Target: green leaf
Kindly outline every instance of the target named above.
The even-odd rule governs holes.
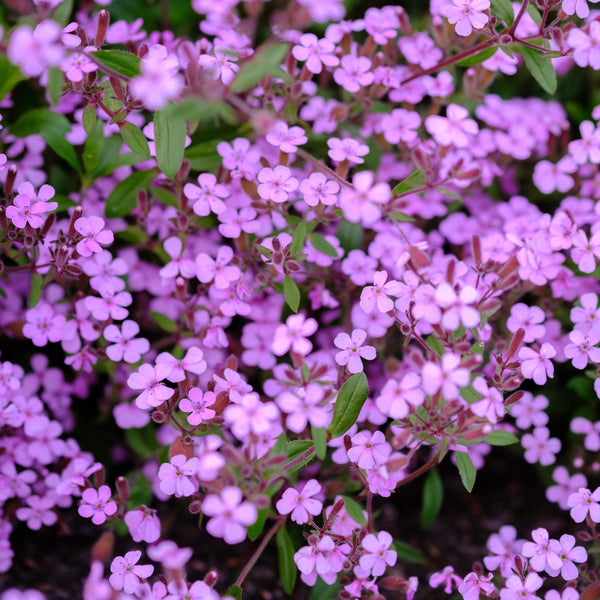
[[[411,174],[397,184],[394,188],[392,192],[394,196],[402,194],[410,191],[422,186],[425,181],[424,173],[419,169],[415,169]]]
[[[52,149],[57,154],[79,172],[81,171],[81,167],[73,146],[65,139],[64,135],[71,130],[71,126],[66,117],[47,108],[38,108],[29,111],[22,115],[10,128],[10,133],[18,137],[25,137],[35,134],[41,135]]]
[[[351,250],[360,248],[362,244],[363,233],[361,223],[352,223],[344,219],[342,219],[339,224],[336,233],[342,247],[346,252],[350,252]]]
[[[115,75],[123,77],[127,79],[134,77],[140,73],[140,58],[132,53],[121,50],[99,50],[94,52],[89,52],[87,55],[90,59],[101,67],[104,71],[110,75]]]
[[[234,584],[228,588],[225,594],[232,597],[236,600],[242,600],[242,595],[243,591],[242,588],[237,585]]]
[[[277,43],[267,43],[261,46],[248,61],[241,66],[240,70],[229,88],[231,92],[240,92],[248,90],[256,86],[264,76],[268,75],[279,74],[279,68],[286,56],[289,49],[289,44],[281,42]]]
[[[529,14],[533,19],[538,26],[542,23],[542,18],[539,12],[532,3],[528,3],[527,10]]]
[[[490,433],[483,441],[492,445],[493,446],[502,446],[511,445],[519,441],[518,437],[514,434],[507,431],[503,429],[499,429]]]
[[[150,315],[160,328],[170,333],[175,332],[178,328],[177,323],[168,317],[162,314],[155,311],[150,311]]]
[[[474,54],[458,62],[457,61],[457,65],[463,67],[470,67],[475,66],[480,64],[495,54],[498,47],[492,46]]]
[[[456,452],[454,454],[462,483],[469,493],[472,491],[475,481],[477,471],[469,455],[463,452]]]
[[[291,254],[298,254],[302,252],[306,238],[307,234],[307,224],[303,219],[298,225],[294,231],[291,244],[290,249]]]
[[[442,505],[444,493],[443,486],[438,471],[434,469],[430,471],[424,483],[423,492],[421,518],[421,526],[424,528],[428,527],[436,518]]]
[[[295,313],[297,313],[299,308],[301,295],[298,287],[291,277],[287,274],[284,279],[283,285],[284,297],[287,304],[291,310]]]
[[[87,136],[82,155],[82,160],[86,173],[91,174],[98,168],[102,147],[105,141],[103,121],[96,121],[95,125],[91,132]]]
[[[263,508],[258,511],[258,515],[257,519],[255,523],[247,527],[247,531],[249,539],[253,541],[260,535],[263,530],[266,521],[267,513],[267,508]]]
[[[150,152],[148,142],[141,129],[132,123],[124,121],[119,124],[120,132],[126,145],[133,151],[140,155],[145,160],[150,160]]]
[[[129,226],[126,229],[118,231],[115,234],[119,239],[127,242],[131,244],[141,244],[147,242],[148,236],[146,230],[137,225]]]
[[[338,254],[334,246],[329,242],[321,235],[317,233],[311,233],[308,237],[313,247],[318,251],[325,255],[330,257],[337,258]]]
[[[510,0],[491,0],[491,12],[497,16],[505,22],[509,27],[513,22],[515,17],[513,8]]]
[[[12,91],[17,84],[29,78],[21,72],[19,68],[13,65],[5,54],[0,54],[0,100],[2,100],[6,95]]]
[[[363,371],[352,375],[342,386],[339,391],[337,397],[334,407],[334,412],[332,421],[328,429],[331,438],[336,438],[341,436],[349,430],[355,422],[367,398],[369,392],[368,381]]]
[[[48,78],[47,89],[51,102],[52,106],[56,106],[60,99],[63,87],[64,79],[64,73],[59,67],[50,67],[48,71]]]
[[[87,104],[83,111],[82,121],[83,127],[85,132],[89,134],[93,129],[95,125],[97,118],[97,108],[96,104],[90,104]]]
[[[359,503],[355,501],[351,498],[343,494],[342,498],[344,502],[344,506],[347,513],[354,521],[360,525],[366,525],[367,521],[364,514],[364,509]]]
[[[338,593],[341,588],[340,584],[337,580],[332,584],[325,583],[319,575],[315,584],[311,589],[309,599],[310,600],[333,600],[338,597]]]
[[[485,396],[474,389],[472,385],[468,385],[460,388],[460,395],[464,400],[470,404],[472,404],[482,399]]]
[[[306,452],[312,448],[314,451],[314,443],[310,440],[294,440],[287,443],[286,452],[288,459],[288,464],[299,458],[302,454],[307,453],[306,457],[292,467],[287,469],[287,472],[293,472],[300,469],[313,460],[316,452],[308,453]]]
[[[317,457],[320,460],[324,460],[326,456],[327,450],[327,437],[326,430],[322,428],[318,428],[311,424],[311,436],[314,443]]]
[[[185,149],[184,154],[188,160],[190,165],[190,169],[195,171],[210,172],[215,173],[222,164],[222,159],[217,151],[218,139],[192,145]]]
[[[170,192],[160,187],[151,187],[150,191],[154,197],[155,197],[163,204],[168,206],[172,206],[176,208],[180,208],[180,203],[178,199]]]
[[[65,0],[57,7],[52,16],[52,19],[57,22],[63,27],[66,26],[69,21],[73,8],[73,0]]]
[[[412,546],[406,543],[401,541],[395,540],[392,545],[396,552],[400,560],[411,563],[418,563],[422,564],[426,562],[425,557],[417,550]]]
[[[42,287],[43,277],[37,273],[33,273],[31,280],[30,289],[28,303],[28,308],[31,309],[35,307],[41,298]]]
[[[138,204],[138,192],[143,189],[147,189],[156,176],[156,169],[152,169],[145,171],[137,171],[118,183],[112,191],[106,201],[105,213],[108,218],[124,217],[130,214]]]
[[[125,430],[125,437],[132,450],[141,458],[148,458],[154,454],[158,448],[154,427],[150,424],[142,428],[133,428]]]
[[[159,168],[169,179],[173,178],[181,166],[183,161],[187,129],[185,120],[171,112],[168,106],[168,108],[157,111],[154,116],[154,130],[155,136],[156,156]]]
[[[413,222],[415,221],[414,217],[410,216],[403,212],[399,211],[392,211],[389,216],[399,222]]]
[[[277,530],[276,539],[278,554],[279,573],[283,589],[287,595],[291,594],[295,586],[297,572],[297,568],[294,559],[294,547],[286,528],[282,526]]]
[[[143,474],[136,477],[135,482],[130,487],[129,498],[127,504],[130,509],[136,508],[142,505],[146,505],[150,503],[153,497],[152,484]]]
[[[556,72],[550,59],[545,57],[539,52],[527,46],[519,46],[518,49],[523,55],[527,68],[533,77],[546,92],[552,95],[556,92],[557,86],[557,81]]]

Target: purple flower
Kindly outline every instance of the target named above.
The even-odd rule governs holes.
[[[14,227],[23,228],[27,224],[36,229],[43,225],[45,220],[45,213],[57,208],[58,202],[48,202],[55,194],[54,188],[49,185],[42,185],[37,194],[32,184],[28,182],[24,182],[18,186],[18,194],[13,200],[13,205],[6,207],[6,216],[12,220]]]
[[[567,500],[567,505],[570,510],[571,518],[577,523],[583,522],[589,514],[590,519],[596,523],[600,523],[600,493],[600,487],[596,488],[593,493],[589,489],[581,487],[578,491],[570,495]]]
[[[112,587],[118,591],[122,590],[127,594],[134,594],[138,588],[140,580],[144,580],[151,576],[154,570],[153,565],[137,565],[142,555],[141,551],[131,551],[122,556],[118,556],[114,558],[110,566],[111,574],[109,581]]]
[[[222,538],[229,544],[236,544],[242,542],[246,537],[246,527],[253,524],[257,518],[257,508],[249,502],[242,502],[242,491],[236,486],[227,486],[218,494],[208,494],[202,504],[202,512],[211,518],[206,525],[207,531],[215,537]]]
[[[447,9],[446,13],[449,23],[456,25],[455,29],[457,34],[461,36],[466,36],[470,35],[473,29],[483,29],[490,17],[482,12],[490,8],[490,4],[489,0],[452,0],[454,6]]]
[[[561,450],[561,441],[557,438],[549,438],[550,432],[546,427],[535,427],[532,434],[524,434],[521,440],[522,445],[525,450],[524,456],[526,461],[532,464],[538,462],[542,465],[546,466],[554,463],[556,459],[555,455]]]
[[[79,254],[84,257],[90,257],[94,253],[98,253],[102,252],[101,244],[105,245],[113,243],[114,237],[112,230],[104,230],[105,222],[101,217],[93,216],[89,217],[81,217],[75,221],[74,229],[84,238],[77,243],[76,249]]]
[[[117,505],[115,501],[110,500],[112,493],[108,485],[101,485],[98,490],[91,488],[87,488],[82,492],[81,501],[78,511],[81,516],[85,518],[91,518],[93,523],[97,525],[103,524],[107,518],[117,512]]]
[[[363,365],[361,359],[372,360],[376,357],[376,349],[372,346],[363,346],[367,336],[366,332],[361,329],[353,329],[351,336],[343,332],[338,334],[334,340],[334,344],[342,350],[336,353],[335,358],[336,362],[340,365],[347,365],[350,373],[358,373],[363,371]]]
[[[323,503],[313,497],[321,492],[321,486],[318,481],[314,479],[309,479],[304,485],[301,491],[294,488],[290,488],[286,489],[281,498],[276,504],[277,511],[282,515],[290,514],[291,520],[299,524],[309,523],[311,516],[319,515],[322,511],[323,507]]]
[[[363,539],[361,544],[363,550],[360,556],[359,563],[360,567],[371,572],[372,576],[377,577],[383,574],[388,566],[394,566],[397,559],[397,552],[389,549],[393,541],[392,535],[385,531],[380,531],[377,536],[371,533],[367,534]]]

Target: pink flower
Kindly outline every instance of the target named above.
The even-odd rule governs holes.
[[[312,348],[312,343],[305,338],[315,333],[318,327],[316,320],[312,318],[307,319],[301,314],[295,314],[287,318],[285,325],[279,325],[275,332],[274,339],[271,346],[271,350],[276,356],[281,356],[287,352],[290,348],[294,353],[305,356],[311,352]]]
[[[524,430],[532,426],[544,426],[548,421],[548,416],[544,411],[549,403],[547,398],[543,395],[533,396],[530,392],[526,392],[519,401],[511,407],[510,413],[516,420],[517,427]]]
[[[18,66],[24,74],[30,77],[36,77],[40,75],[50,66],[57,66],[62,59],[64,50],[60,42],[61,29],[57,22],[46,20],[39,23],[34,30],[28,25],[22,25],[13,31],[8,44],[7,53],[11,63]]]
[[[600,363],[600,348],[594,346],[600,341],[600,329],[592,329],[586,334],[578,329],[569,332],[569,339],[571,343],[564,346],[564,356],[572,359],[573,366],[578,369],[583,369],[587,366],[588,361],[596,364]]]
[[[543,579],[535,573],[531,573],[526,576],[524,582],[519,575],[513,575],[508,578],[505,583],[505,587],[500,592],[500,600],[539,600],[539,596],[534,593],[543,585]]]
[[[534,570],[540,572],[547,569],[549,575],[553,571],[560,569],[562,562],[558,555],[560,548],[559,540],[549,539],[549,535],[547,530],[541,527],[531,531],[533,542],[526,541],[523,545],[521,552],[525,557],[530,559],[530,565]]]
[[[45,213],[57,208],[58,202],[48,202],[55,194],[54,188],[49,185],[42,185],[37,194],[32,184],[28,182],[24,182],[18,186],[18,193],[13,200],[13,205],[6,206],[6,216],[12,220],[14,227],[23,228],[27,224],[36,229],[42,226],[45,220]]]
[[[311,519],[310,515],[314,516],[318,515],[322,512],[323,506],[322,502],[313,498],[313,497],[321,492],[321,486],[316,479],[311,479],[305,483],[301,491],[294,488],[290,488],[286,489],[281,498],[276,504],[276,508],[281,515],[286,515],[291,513],[290,517],[292,521],[301,524],[308,523]]]
[[[600,70],[600,24],[596,21],[592,21],[589,27],[589,35],[582,30],[575,27],[570,30],[566,41],[569,46],[574,49],[573,58],[576,64],[581,67],[591,66],[595,70]],[[576,156],[572,157],[579,162]]]
[[[550,359],[556,355],[556,350],[551,344],[546,342],[542,345],[539,353],[528,347],[523,347],[519,350],[518,357],[521,361],[521,374],[527,379],[533,379],[536,384],[541,385],[545,384],[548,377],[552,378],[554,375],[554,367]]]
[[[557,438],[549,438],[550,432],[546,427],[536,427],[531,434],[524,434],[521,440],[522,446],[526,450],[524,456],[526,461],[533,464],[537,462],[544,466],[555,463],[555,455],[561,450],[561,441]]]
[[[466,575],[462,582],[458,587],[458,591],[464,600],[479,600],[480,594],[483,593],[483,595],[487,597],[491,596],[496,589],[491,580],[494,578],[492,572],[485,576],[481,573],[471,572]]]
[[[347,452],[349,460],[355,463],[362,469],[372,469],[378,466],[384,465],[388,460],[392,452],[392,448],[390,444],[386,442],[384,434],[380,431],[370,432],[365,430],[358,433],[351,438],[352,446]]]
[[[329,39],[318,39],[313,33],[306,33],[301,36],[298,44],[292,48],[292,54],[298,61],[305,62],[307,69],[314,74],[318,74],[322,71],[323,66],[334,67],[339,64],[339,59],[333,54],[335,50],[335,46]]]
[[[15,514],[18,519],[22,521],[26,521],[29,529],[34,530],[38,530],[43,526],[50,526],[57,522],[58,517],[56,512],[52,510],[55,506],[55,500],[49,495],[42,497],[35,495],[31,495],[26,500],[28,506],[23,506],[17,509]]]
[[[115,501],[110,500],[112,493],[108,485],[101,485],[97,491],[93,488],[88,488],[83,491],[81,497],[81,504],[78,509],[79,514],[85,518],[92,518],[92,522],[97,525],[103,524],[107,518],[117,512],[117,505]]]
[[[470,35],[473,29],[482,29],[489,20],[489,16],[481,12],[490,8],[490,4],[489,0],[452,0],[454,7],[449,7],[446,13],[449,23],[456,25],[456,33],[461,36],[466,36]]]
[[[134,77],[129,83],[129,90],[134,97],[142,101],[147,110],[155,111],[165,107],[168,101],[177,98],[183,88],[183,77],[178,73],[179,65],[176,56],[169,54],[167,48],[160,44],[151,44],[147,53],[142,59],[140,63],[141,74]]]
[[[193,205],[193,209],[196,214],[200,216],[207,216],[212,212],[217,215],[223,213],[226,209],[226,203],[222,200],[226,198],[230,195],[226,186],[218,183],[215,175],[208,173],[203,173],[197,177],[198,185],[189,183],[184,186],[184,194],[188,199],[195,201]]]
[[[561,7],[565,14],[570,15],[576,14],[580,18],[584,19],[588,17],[590,13],[588,4],[587,0],[563,0]],[[598,0],[589,0],[593,2],[598,2]]]
[[[456,575],[452,566],[447,566],[440,572],[435,573],[429,577],[429,586],[435,588],[439,587],[442,584],[444,584],[444,591],[447,595],[452,593],[452,585],[460,586],[464,580],[457,575]]]
[[[104,230],[105,222],[101,217],[93,216],[88,217],[81,217],[75,221],[74,229],[84,238],[77,243],[76,250],[81,256],[90,257],[94,253],[102,252],[101,244],[105,245],[113,243],[114,237],[112,230]]]
[[[254,392],[241,395],[236,392],[230,392],[230,397],[233,401],[226,408],[223,414],[226,423],[230,426],[233,433],[239,440],[245,440],[251,433],[259,437],[276,429],[281,430],[281,426],[279,425],[280,413],[276,404],[272,401],[262,402],[259,395]]]
[[[303,129],[297,126],[288,127],[286,123],[282,121],[277,121],[271,130],[266,136],[266,141],[270,144],[278,148],[281,152],[288,153],[293,153],[297,151],[299,145],[305,144],[308,140]]]
[[[365,536],[362,541],[362,552],[360,556],[359,563],[360,567],[370,571],[372,576],[377,577],[381,575],[385,572],[387,566],[394,566],[397,559],[397,552],[389,549],[393,541],[392,535],[385,531],[380,531],[377,535],[370,533]]]
[[[109,578],[109,582],[114,589],[118,591],[122,590],[127,594],[134,594],[140,584],[140,580],[144,580],[151,576],[154,570],[153,565],[138,565],[137,563],[141,557],[141,551],[131,551],[122,556],[117,556],[112,562],[110,568],[112,574]]]
[[[439,306],[444,309],[441,320],[441,325],[447,330],[452,331],[456,331],[461,324],[468,328],[472,328],[480,325],[480,316],[479,311],[472,306],[475,302],[478,296],[477,290],[471,286],[467,285],[463,286],[457,294],[451,285],[446,282],[442,282],[435,291],[435,299]]]
[[[580,523],[584,521],[588,515],[593,522],[600,523],[600,504],[597,503],[600,501],[600,487],[596,488],[593,493],[589,489],[581,487],[578,491],[570,495],[567,500],[567,505],[570,509],[570,515],[576,523]]]
[[[479,129],[477,123],[472,119],[468,118],[469,111],[464,107],[451,103],[446,107],[446,117],[442,117],[437,115],[431,115],[425,119],[425,127],[437,143],[443,146],[453,146],[459,148],[467,147],[471,143],[474,135],[478,133]],[[478,2],[488,0],[473,0]],[[457,2],[464,0],[453,0]]]
[[[61,340],[65,331],[65,326],[66,320],[64,316],[59,314],[55,314],[51,306],[45,302],[40,302],[32,309],[27,310],[25,314],[26,322],[23,328],[23,335],[27,338],[31,339],[34,345],[41,347],[45,346],[49,342],[57,342]]]
[[[565,511],[568,507],[568,499],[571,494],[576,493],[579,488],[584,488],[588,485],[585,475],[578,473],[571,477],[565,466],[560,466],[555,468],[552,474],[552,478],[558,485],[551,486],[546,489],[546,497],[548,501],[558,503],[559,507]]]
[[[363,164],[365,159],[361,158],[369,153],[369,147],[357,139],[349,138],[339,139],[341,138],[331,137],[326,141],[329,148],[328,154],[333,161],[340,163],[343,161],[348,161],[353,164]]]
[[[106,347],[106,353],[109,358],[114,361],[118,361],[123,360],[128,363],[134,363],[140,360],[141,356],[149,350],[150,345],[147,339],[143,338],[135,338],[135,336],[140,330],[139,325],[134,321],[128,319],[123,322],[120,330],[117,325],[111,324],[106,327],[103,332],[104,339],[115,343]]]
[[[560,538],[559,543],[558,556],[562,564],[559,568],[551,572],[547,569],[550,575],[555,576],[560,573],[561,577],[566,581],[570,581],[576,579],[580,573],[574,563],[585,563],[588,557],[586,550],[580,546],[575,546],[575,537],[569,534],[563,534]]]
[[[182,454],[177,454],[172,457],[169,463],[162,463],[158,472],[158,476],[160,480],[160,489],[163,493],[177,497],[182,497],[190,496],[196,491],[197,487],[195,479],[199,466],[199,459],[195,457],[188,459]]]
[[[394,310],[394,302],[389,296],[399,296],[402,289],[400,282],[393,280],[386,282],[388,275],[386,271],[376,271],[373,276],[373,285],[363,288],[360,299],[360,306],[366,313],[370,313],[376,305],[380,312],[385,313]]]
[[[458,398],[459,394],[459,388],[469,385],[469,372],[467,369],[458,367],[462,358],[457,354],[446,352],[441,359],[441,365],[430,362],[425,363],[422,369],[422,373],[423,387],[426,393],[432,395],[440,391],[446,400],[452,400]]]
[[[306,387],[302,387],[292,391],[284,391],[277,396],[275,400],[280,409],[287,414],[286,421],[286,426],[292,431],[296,433],[301,433],[309,423],[313,426],[319,428],[324,428],[328,426],[332,417],[330,403],[323,405],[324,391],[323,386],[316,383],[310,383]]]
[[[304,179],[300,184],[299,190],[302,194],[307,205],[314,207],[320,204],[330,206],[336,204],[336,196],[340,190],[340,186],[336,181],[330,180],[322,173],[312,173],[308,179]]]
[[[376,406],[384,414],[393,419],[402,419],[408,415],[409,411],[409,405],[416,407],[421,405],[424,401],[425,395],[421,387],[421,377],[416,373],[410,372],[405,374],[399,382],[393,379],[388,380],[382,389],[380,394],[376,399]]]
[[[90,59],[86,52],[95,51],[95,47],[87,47],[84,52],[76,52],[72,54],[65,59],[61,61],[60,66],[68,80],[72,82],[81,82],[86,74],[94,72],[98,69],[98,65]]]
[[[229,85],[233,80],[240,67],[236,63],[237,57],[233,56],[230,49],[216,46],[214,50],[215,57],[208,54],[204,54],[200,55],[198,62],[203,67],[212,72],[212,76],[214,80],[221,79],[224,85]]]
[[[511,315],[507,321],[507,327],[510,332],[516,333],[518,329],[523,328],[525,332],[524,343],[530,343],[542,337],[545,333],[545,327],[541,324],[545,319],[545,314],[543,310],[536,306],[530,307],[523,303],[517,303],[511,307]]]
[[[195,259],[197,268],[196,275],[199,281],[203,283],[209,283],[214,281],[215,287],[222,290],[229,288],[231,283],[239,280],[241,276],[240,270],[237,266],[228,264],[232,261],[234,255],[233,250],[228,246],[220,246],[217,252],[216,260],[211,258],[207,253],[199,253]]]
[[[130,388],[136,390],[143,390],[141,394],[136,398],[136,404],[139,408],[144,409],[159,406],[173,395],[175,390],[168,387],[160,382],[164,379],[170,371],[169,365],[163,364],[157,364],[155,368],[148,364],[142,364],[137,371],[129,376],[127,383]]]
[[[270,200],[277,203],[282,203],[288,200],[288,194],[297,189],[298,185],[298,180],[291,176],[291,170],[287,167],[282,165],[278,165],[273,168],[266,167],[260,170],[257,176],[259,183],[257,187],[258,194],[265,200]]]
[[[370,85],[374,80],[374,76],[371,70],[371,60],[364,56],[357,57],[355,54],[348,54],[342,57],[340,67],[334,71],[334,80],[347,91],[351,93],[355,93],[359,91],[361,87]]]
[[[256,507],[250,502],[242,502],[242,492],[237,486],[226,486],[219,494],[208,494],[202,504],[202,512],[211,518],[206,525],[207,531],[215,537],[222,538],[229,544],[241,543],[246,537],[246,527],[255,523],[258,515]]]
[[[387,183],[375,183],[375,175],[370,171],[361,171],[353,176],[352,182],[354,190],[346,187],[342,188],[341,196],[339,200],[339,204],[347,220],[354,223],[360,222],[366,226],[372,225],[380,219],[381,215],[381,210],[379,206],[388,203],[391,197],[391,189]]]
[[[151,509],[144,506],[125,512],[124,521],[128,525],[130,535],[135,542],[139,542],[143,541],[147,543],[152,543],[158,540],[160,536],[161,525],[155,509]]]
[[[334,340],[334,344],[342,350],[336,353],[335,358],[336,362],[340,365],[348,365],[348,369],[350,373],[357,373],[363,371],[363,366],[361,358],[368,360],[373,360],[376,356],[376,349],[372,346],[363,346],[367,336],[366,332],[361,329],[353,329],[351,336],[343,332],[338,334]]]
[[[208,391],[204,393],[199,388],[193,387],[188,392],[186,397],[181,399],[179,403],[179,409],[187,413],[191,413],[187,418],[188,422],[194,426],[199,425],[202,421],[206,421],[211,419],[215,416],[216,412],[208,407],[213,405],[216,401],[215,393]]]

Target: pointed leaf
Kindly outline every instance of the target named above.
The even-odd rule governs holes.
[[[291,594],[295,586],[297,572],[297,568],[294,559],[294,547],[290,537],[286,529],[282,526],[277,530],[276,539],[278,554],[279,573],[283,589],[287,595]]]
[[[399,559],[406,562],[415,563],[425,563],[426,561],[425,557],[417,550],[412,546],[406,543],[401,541],[395,540],[392,547],[397,553]]]
[[[469,455],[463,452],[456,452],[454,454],[462,483],[469,493],[472,491],[475,481],[477,471]]]
[[[147,171],[137,171],[118,183],[110,194],[106,201],[105,209],[105,213],[108,218],[124,217],[130,214],[138,204],[138,193],[140,190],[147,189],[156,176],[156,169],[152,169]]]
[[[266,520],[267,513],[267,509],[263,508],[258,511],[258,517],[255,523],[247,527],[247,531],[249,539],[253,541],[262,533]]]
[[[256,86],[265,75],[279,75],[279,67],[285,58],[290,46],[286,43],[281,42],[279,43],[268,43],[261,46],[247,62],[241,66],[240,70],[230,86],[231,92],[240,92],[248,90]]]
[[[236,600],[242,600],[242,596],[243,592],[242,588],[237,585],[234,584],[228,588],[225,594],[232,597]]]
[[[483,441],[493,446],[504,446],[513,444],[519,441],[518,437],[512,433],[502,429],[498,429],[490,433]]]
[[[56,106],[59,102],[62,91],[64,80],[65,79],[63,71],[57,67],[51,67],[48,71],[48,76],[47,89],[51,102],[52,106]]]
[[[87,56],[94,62],[100,66],[104,71],[110,75],[117,75],[128,79],[140,74],[140,58],[132,53],[121,50],[99,50],[94,52],[89,52]]]
[[[97,109],[96,104],[90,104],[92,103],[86,105],[83,112],[82,121],[83,127],[85,132],[89,134],[93,129],[95,125],[97,118]]]
[[[369,392],[368,381],[363,371],[352,375],[342,386],[339,391],[337,397],[334,407],[334,413],[332,421],[328,429],[331,438],[336,438],[341,436],[347,432],[355,422],[367,398]]]
[[[338,226],[336,233],[336,235],[339,240],[342,247],[346,252],[350,252],[351,250],[360,248],[362,243],[363,231],[360,223],[352,223],[343,219]]]
[[[415,169],[411,174],[397,184],[394,188],[392,192],[393,195],[399,195],[417,188],[423,185],[425,180],[423,172],[419,169]]]
[[[139,127],[129,122],[123,121],[119,124],[120,132],[126,145],[133,151],[140,155],[145,160],[150,160],[150,152],[148,142],[145,136]]]
[[[491,12],[497,16],[505,22],[509,26],[513,23],[515,18],[514,11],[512,4],[510,0],[491,0]]]
[[[186,137],[186,121],[174,114],[168,108],[157,111],[154,116],[154,130],[155,136],[156,156],[159,168],[169,179],[173,178],[181,166],[183,161]]]
[[[325,238],[321,235],[317,233],[312,233],[308,236],[312,245],[315,249],[323,254],[334,258],[338,258],[338,253],[335,247]]]
[[[556,92],[557,86],[557,81],[556,72],[550,58],[546,58],[539,52],[529,47],[524,46],[520,46],[519,50],[523,55],[527,68],[533,77],[546,92],[552,95]]]
[[[31,280],[30,289],[28,303],[28,308],[31,309],[35,307],[41,298],[42,286],[43,277],[37,273],[33,273]]]
[[[0,100],[2,100],[6,95],[12,91],[17,84],[29,78],[21,72],[19,68],[13,65],[5,54],[0,54]]]
[[[150,315],[160,328],[170,333],[175,332],[178,328],[177,323],[165,315],[155,311],[150,311]]]
[[[307,223],[303,220],[298,223],[298,224],[293,234],[290,250],[291,254],[298,254],[302,252],[304,245],[307,233]]]
[[[457,65],[463,67],[470,67],[475,66],[480,64],[489,58],[494,55],[497,50],[497,46],[493,46],[482,50],[458,62]]]
[[[347,513],[352,519],[360,525],[366,525],[367,521],[364,514],[364,510],[362,506],[351,498],[347,496],[343,495],[342,498],[344,502],[344,506]]]
[[[290,309],[295,313],[297,313],[299,308],[301,295],[298,287],[291,277],[287,274],[284,279],[283,287],[284,295],[285,300]]]
[[[326,457],[327,449],[327,437],[326,430],[322,428],[318,428],[312,425],[311,426],[311,436],[314,443],[317,456],[318,460],[322,460]]]
[[[436,518],[442,505],[444,492],[440,476],[437,470],[431,470],[428,475],[424,483],[421,516],[421,524],[423,528],[428,527]]]

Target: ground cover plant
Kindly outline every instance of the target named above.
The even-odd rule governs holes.
[[[600,97],[594,86],[600,65],[600,15],[592,0],[446,0],[383,6],[337,0],[156,2],[11,0],[0,6],[0,572],[1,600],[81,597],[85,600],[264,598],[420,598],[590,600],[600,597],[600,459],[600,305],[600,172]],[[53,585],[36,581],[31,549],[51,536],[57,545],[52,571],[70,576]],[[452,543],[460,526],[475,536],[477,511],[495,521],[474,554]],[[64,563],[59,547],[75,530],[88,536]],[[450,521],[443,518],[456,484],[465,487]],[[419,543],[428,530],[440,532],[429,549]],[[523,511],[513,515],[515,480]],[[500,463],[502,477],[485,478]]]

